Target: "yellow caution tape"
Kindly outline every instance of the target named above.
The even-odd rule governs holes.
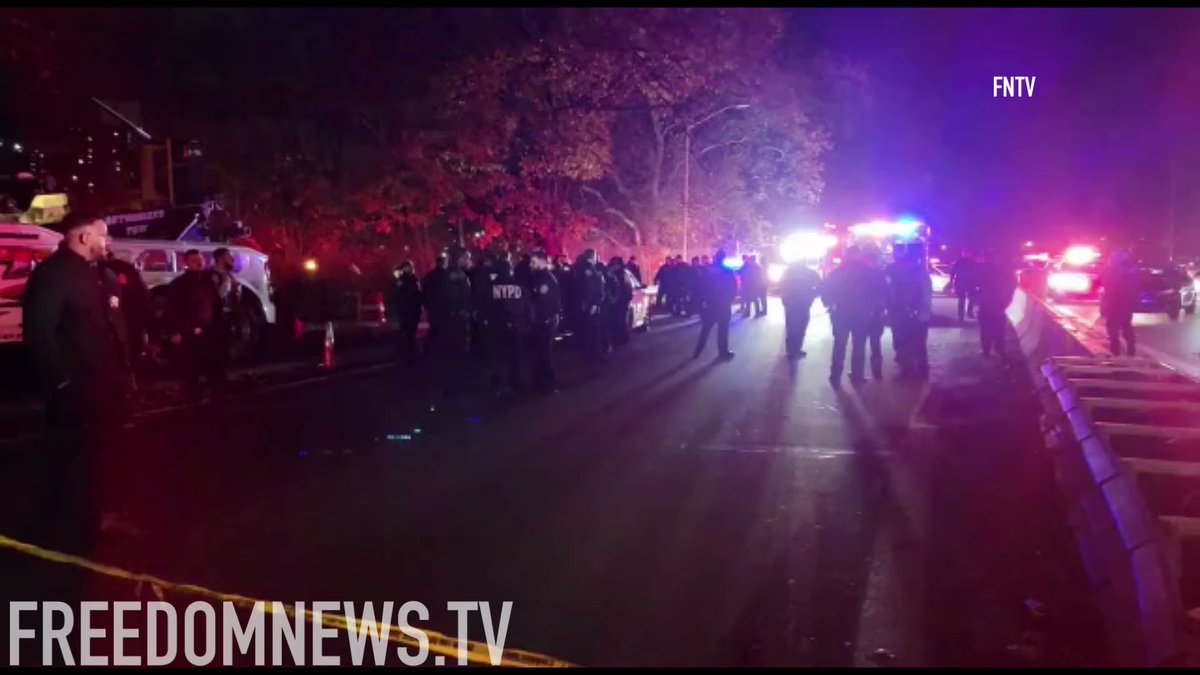
[[[148,586],[159,600],[164,600],[166,592],[173,591],[228,602],[249,610],[261,605],[266,613],[273,613],[273,603],[238,595],[219,592],[196,585],[171,582],[147,574],[133,572],[121,568],[92,561],[82,557],[42,548],[38,546],[0,535],[0,548],[9,549],[47,561],[79,567],[101,575],[136,582],[135,590],[139,595],[143,586]],[[538,653],[504,648],[499,665],[511,667],[574,667],[569,663]],[[459,654],[459,639],[428,630],[423,630],[427,638],[429,652],[457,658]],[[469,662],[484,665],[492,665],[486,643],[464,640],[465,657]],[[322,625],[348,631],[353,630],[344,615],[322,613],[320,617]],[[410,647],[420,647],[420,641],[388,626],[387,638],[389,642]],[[287,616],[295,618],[295,611],[292,605],[281,603]],[[304,609],[303,617],[311,623],[315,619],[313,611]]]

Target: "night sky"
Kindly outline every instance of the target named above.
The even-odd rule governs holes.
[[[1194,235],[1195,123],[1200,86],[1195,70],[1200,13],[1188,10],[811,10],[803,12],[817,38],[831,49],[866,63],[873,77],[875,98],[864,137],[831,163],[825,207],[836,220],[869,217],[874,210],[914,210],[945,233],[975,239],[988,233],[1007,239],[1044,235],[1083,236],[1094,230],[1166,232],[1170,199],[1170,161],[1177,160],[1177,227],[1181,242],[1200,242]],[[1033,99],[992,98],[993,75],[1033,75],[1037,77]]]
[[[795,39],[863,63],[871,75],[874,97],[854,137],[843,139],[827,161],[825,198],[815,217],[842,223],[911,211],[925,218],[940,233],[967,244],[984,237],[1001,243],[1052,235],[1085,238],[1100,232],[1165,235],[1170,215],[1171,165],[1175,164],[1177,242],[1200,254],[1196,199],[1193,188],[1200,176],[1197,124],[1200,115],[1200,12],[1194,10],[970,9],[793,9]],[[122,62],[116,55],[90,68],[89,81],[104,82],[115,98],[142,98],[148,111],[202,105],[232,114],[256,91],[271,91],[248,80],[261,74],[294,83],[263,54],[236,68],[240,86],[209,80],[210,61],[235,58],[231,49],[210,50],[215,41],[228,45],[233,34],[260,46],[288,42],[281,34],[263,44],[262,32],[239,26],[232,10],[129,11],[86,18],[89,27],[102,19],[110,22],[91,32],[106,44],[146,43]],[[518,31],[517,10],[317,11],[317,22],[300,20],[308,14],[277,12],[270,29],[308,36],[291,42],[332,57],[314,59],[315,67],[340,74],[330,80],[359,91],[386,86],[412,88],[441,63]],[[993,98],[992,77],[998,75],[1037,76],[1032,99]],[[354,54],[361,49],[393,50],[392,60],[405,64],[382,83],[384,73],[355,67]],[[153,40],[176,41],[178,35],[191,36],[195,51],[174,50],[174,61],[164,61]],[[386,26],[400,26],[405,38],[397,41]],[[166,84],[147,87],[155,75]],[[342,51],[319,45],[346,44]],[[173,126],[169,117],[158,126]]]

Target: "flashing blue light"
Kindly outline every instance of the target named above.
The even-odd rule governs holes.
[[[722,267],[731,271],[739,271],[744,265],[744,261],[739,257],[727,257],[722,260]]]

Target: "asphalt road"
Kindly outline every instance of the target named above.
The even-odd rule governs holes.
[[[784,359],[782,309],[775,303],[768,318],[734,320],[731,362],[716,362],[712,343],[701,360],[689,359],[698,328],[693,323],[652,330],[599,369],[562,359],[564,392],[503,402],[482,395],[455,410],[428,413],[414,375],[400,368],[271,391],[226,405],[147,418],[136,428],[138,460],[129,499],[149,533],[141,538],[107,538],[87,553],[92,559],[233,593],[278,600],[419,600],[440,608],[449,600],[514,601],[507,644],[585,665],[732,665],[811,666],[1092,665],[1104,663],[1104,645],[1055,493],[1051,466],[1041,449],[1037,407],[1022,364],[979,357],[976,330],[940,321],[931,333],[931,382],[895,381],[889,336],[884,337],[889,378],[835,391],[828,383],[830,332],[825,316],[814,318],[805,362]],[[28,523],[33,486],[25,473],[37,443],[0,452],[0,512],[5,528]],[[453,634],[454,615],[434,614],[429,627]],[[131,592],[96,580],[96,595]],[[0,552],[0,568],[16,569],[16,554]],[[20,587],[27,597],[54,599],[34,586]],[[953,306],[939,299],[938,311],[948,317]]]
[[[1152,314],[1135,314],[1133,323],[1139,346],[1149,347],[1145,355],[1165,360],[1172,365],[1183,368],[1194,375],[1200,375],[1200,315],[1181,314],[1178,320],[1173,321],[1164,313]],[[1061,303],[1056,305],[1059,309],[1076,317],[1103,334],[1105,329],[1098,303]]]

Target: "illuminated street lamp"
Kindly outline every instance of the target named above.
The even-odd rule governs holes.
[[[750,108],[749,104],[742,103],[729,105],[714,112],[695,122],[685,124],[684,173],[683,204],[683,259],[688,260],[689,209],[690,191],[690,176],[691,138],[692,130],[720,115],[731,110],[742,110]]]
[[[318,265],[317,261],[313,258],[309,258],[304,261],[303,266],[305,270],[310,273],[315,273],[318,269]]]

